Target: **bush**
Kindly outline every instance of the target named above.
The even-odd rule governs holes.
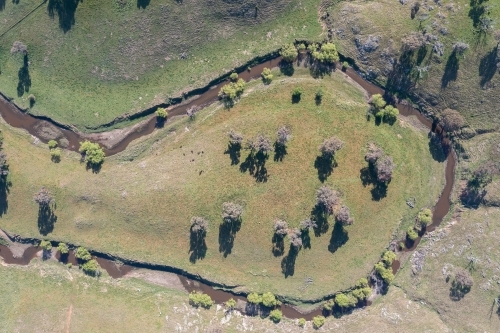
[[[52,245],[50,241],[46,240],[42,240],[39,246],[44,250],[46,251],[50,251],[52,249]]]
[[[262,298],[260,294],[253,292],[255,293],[252,293],[248,294],[247,298],[248,302],[252,304],[257,305],[261,303],[262,303]]]
[[[86,142],[80,143],[80,146],[79,151],[84,155],[84,159],[86,163],[97,166],[103,163],[105,156],[105,154],[103,150],[99,145],[98,143],[93,143],[89,141],[84,141]]]
[[[60,254],[64,255],[69,253],[69,249],[67,245],[67,244],[61,242],[60,244],[59,242],[57,249],[60,253]]]
[[[383,279],[385,283],[390,284],[394,278],[394,274],[392,273],[392,269],[385,266],[383,262],[380,262],[375,265],[375,270],[378,275]]]
[[[299,327],[304,327],[306,323],[306,322],[305,318],[300,318],[298,322]]]
[[[306,45],[304,43],[300,43],[302,44],[299,44],[297,48],[298,48],[299,51],[303,51],[306,50]]]
[[[432,212],[430,209],[426,208],[419,212],[417,218],[418,222],[420,223],[422,227],[426,227],[428,225],[432,222]]]
[[[353,295],[349,293],[349,294],[340,293],[335,296],[335,302],[340,308],[345,309],[355,306],[357,303],[357,299]]]
[[[234,72],[230,74],[230,80],[234,82],[236,82],[238,79],[238,74]]]
[[[157,117],[161,119],[166,119],[168,115],[168,113],[166,109],[164,108],[157,108],[156,112],[155,112]]]
[[[223,86],[219,92],[218,96],[222,99],[228,101],[233,101],[243,93],[245,86],[245,82],[244,80],[240,78],[237,82],[231,82]]]
[[[383,120],[391,124],[395,122],[397,119],[398,114],[399,116],[399,111],[397,108],[390,105],[388,105],[384,108],[383,115]]]
[[[294,45],[295,44],[288,44],[284,46],[283,46],[280,51],[280,54],[285,62],[293,62],[296,58],[298,54],[298,52]]]
[[[62,150],[59,148],[55,148],[50,150],[51,159],[56,162],[59,162],[61,158]]]
[[[222,215],[224,222],[230,223],[239,221],[243,212],[243,209],[241,205],[231,202],[226,202],[224,203],[223,204],[223,211]]]
[[[282,311],[278,309],[277,309],[270,311],[270,318],[273,322],[278,323],[282,318]]]
[[[268,68],[264,68],[262,73],[261,75],[264,82],[264,83],[268,84],[272,82],[273,76],[273,74],[271,74],[271,70]]]
[[[97,261],[94,259],[92,259],[86,262],[82,265],[82,269],[86,275],[87,274],[93,276],[97,273],[98,267],[99,267]]]
[[[318,329],[324,325],[325,321],[325,317],[320,315],[321,316],[315,316],[313,319],[313,327],[316,329]]]
[[[192,306],[196,307],[200,307],[200,306],[204,308],[209,309],[214,303],[210,296],[206,294],[195,292],[193,290],[193,292],[189,294],[189,302]]]
[[[347,61],[344,61],[342,64],[342,67],[345,71],[348,67],[349,69],[349,65]]]
[[[75,257],[83,261],[87,261],[92,259],[92,257],[88,250],[86,248],[82,247],[78,247],[75,253]]]
[[[338,61],[339,61],[339,57],[335,44],[331,43],[326,43],[321,46],[320,50],[316,50],[312,51],[312,56],[314,59],[323,63],[327,63],[332,64]]]
[[[343,148],[344,144],[344,142],[334,136],[334,137],[329,138],[324,140],[322,144],[320,145],[319,150],[323,155],[331,157],[338,151]]]
[[[329,300],[323,304],[323,309],[327,311],[332,311],[332,310],[334,307],[335,303],[334,299],[331,299]]]
[[[230,311],[234,309],[236,305],[236,301],[233,298],[229,299],[229,300],[225,302],[226,309]]]
[[[409,240],[413,242],[414,241],[418,238],[418,234],[417,233],[414,229],[414,228],[410,226],[407,231],[407,237]]]
[[[53,201],[53,199],[51,195],[47,189],[43,187],[34,195],[34,201],[40,205],[38,206],[46,207],[50,205]]]
[[[272,307],[276,306],[278,302],[274,295],[270,292],[265,292],[261,297],[262,304],[267,307]]]
[[[66,265],[68,269],[71,269],[73,265],[71,264],[73,263],[67,263]]]
[[[194,233],[205,233],[208,227],[208,221],[207,221],[202,217],[192,217],[191,220],[191,231]]]
[[[54,140],[50,140],[48,143],[48,145],[49,149],[53,149],[57,147],[58,145],[57,141]]]
[[[386,102],[383,98],[381,94],[375,94],[373,95],[372,95],[369,102],[375,107],[377,111],[384,108],[385,107],[387,103]]]
[[[293,87],[291,94],[292,94],[292,98],[296,99],[300,99],[302,94],[304,93],[304,91],[302,87],[295,87],[294,89]]]
[[[315,94],[315,99],[317,103],[321,103],[322,99],[324,95],[324,93],[322,89],[318,89]]]

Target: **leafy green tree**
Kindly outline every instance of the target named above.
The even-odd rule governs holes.
[[[225,302],[226,309],[229,311],[232,311],[236,306],[236,301],[232,298]]]
[[[433,215],[431,210],[427,208],[424,209],[418,213],[417,219],[419,223],[420,223],[422,227],[425,227],[431,223]]]
[[[104,160],[105,156],[105,154],[103,150],[99,145],[98,143],[94,143],[87,140],[86,142],[80,143],[80,147],[79,150],[82,155],[84,155],[84,159],[86,163],[96,166],[102,164]]]
[[[51,160],[55,162],[59,162],[61,158],[62,150],[59,148],[54,148],[50,150]]]
[[[375,107],[377,111],[383,109],[386,105],[387,104],[385,100],[383,98],[381,94],[373,94],[370,99],[370,103]]]
[[[40,246],[43,250],[48,251],[50,251],[52,249],[52,245],[50,241],[46,240],[42,240],[40,244]]]
[[[218,96],[223,100],[230,102],[233,101],[243,93],[245,86],[245,82],[244,80],[240,78],[237,82],[231,82],[223,86],[219,92]]]
[[[157,117],[161,119],[166,119],[168,115],[168,113],[166,109],[164,108],[157,108],[156,112],[155,112]]]
[[[306,323],[306,322],[305,318],[300,318],[298,323],[299,327],[304,327]]]
[[[257,305],[261,303],[262,303],[262,296],[257,293],[253,292],[253,293],[248,294],[247,298],[248,302],[253,304]]]
[[[323,63],[327,63],[332,64],[338,61],[339,61],[339,57],[335,44],[331,43],[326,43],[321,46],[319,50],[312,51],[312,55],[314,59]]]
[[[69,249],[67,245],[68,244],[66,244],[62,242],[58,244],[57,250],[63,255],[64,255],[69,253]]]
[[[275,296],[275,295],[270,292],[265,292],[261,297],[262,304],[267,307],[272,307],[276,306],[278,302]]]
[[[304,43],[300,43],[302,44],[299,44],[297,48],[298,48],[299,51],[303,51],[306,50],[306,45]]]
[[[323,309],[327,311],[332,311],[332,310],[334,307],[335,303],[334,299],[331,299],[327,301],[323,304]]]
[[[387,267],[391,266],[393,262],[396,258],[396,254],[392,251],[385,251],[382,257],[382,261],[385,263],[386,267]]]
[[[82,266],[82,270],[83,270],[85,274],[93,276],[97,273],[98,267],[99,267],[97,262],[95,259],[91,259],[83,264]]]
[[[392,273],[392,269],[385,266],[386,265],[382,262],[378,262],[380,263],[375,264],[375,270],[378,275],[383,279],[385,283],[389,284],[393,281],[394,277],[394,274]]]
[[[270,312],[270,318],[273,322],[278,323],[282,318],[282,311],[278,309],[275,309]]]
[[[348,67],[349,69],[349,65],[347,61],[344,61],[342,64],[342,67],[345,71]]]
[[[48,143],[48,145],[49,149],[53,149],[57,147],[58,145],[57,141],[54,140],[50,140]]]
[[[264,68],[262,73],[261,75],[264,83],[267,84],[271,83],[273,79],[273,74],[272,74],[270,69],[268,68]]]
[[[315,316],[313,319],[313,327],[316,329],[318,329],[324,325],[325,321],[325,317],[320,315],[319,316]]]
[[[236,82],[238,79],[238,74],[234,72],[230,74],[230,80],[234,82]]]
[[[315,94],[315,99],[318,104],[321,103],[324,95],[324,93],[322,89],[318,89]]]
[[[413,242],[414,241],[418,238],[418,234],[417,233],[412,226],[410,226],[407,231],[407,237],[409,240]]]
[[[90,253],[86,248],[82,247],[78,247],[75,253],[75,257],[83,261],[87,261],[92,259],[92,257]]]
[[[294,89],[293,87],[291,94],[293,99],[300,99],[302,94],[304,93],[304,91],[302,87],[295,87]]]
[[[193,291],[193,292],[189,294],[189,301],[192,306],[196,307],[200,307],[200,306],[204,308],[209,309],[214,303],[210,296],[209,295]]]
[[[390,105],[388,105],[384,108],[383,113],[383,120],[391,124],[395,122],[397,119],[398,114],[399,116],[399,111],[397,108]]]
[[[335,302],[340,308],[345,309],[355,306],[357,302],[357,300],[354,296],[349,293],[349,294],[340,293],[335,296]]]
[[[280,51],[280,55],[281,55],[284,61],[289,62],[293,62],[297,57],[298,53],[296,48],[293,43],[291,43],[283,46]]]
[[[358,300],[361,301],[365,300],[370,294],[371,296],[371,288],[369,287],[362,287],[364,288],[359,288],[355,289],[351,292],[354,297]]]

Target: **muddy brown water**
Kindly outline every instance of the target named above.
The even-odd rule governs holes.
[[[433,209],[433,223],[427,227],[427,232],[434,230],[441,222],[450,209],[450,197],[453,186],[456,161],[453,151],[448,154],[445,173],[446,183],[441,195]],[[34,117],[21,111],[5,99],[0,98],[0,114],[11,126],[25,129],[32,135],[36,134],[35,126],[42,121],[48,121],[56,125],[55,123],[43,117]],[[245,301],[245,296],[239,296],[227,291],[216,289],[206,284],[178,275],[184,287],[189,291],[200,291],[210,295],[215,302],[220,304],[232,298]],[[217,101],[219,88],[227,82],[223,82],[207,89],[204,93],[184,104],[176,106],[169,110],[169,117],[186,114],[187,110],[192,107],[202,107]],[[134,140],[142,136],[152,133],[156,128],[156,117],[150,116],[148,123],[141,128],[130,133],[114,146],[106,151],[107,156],[121,152]],[[450,144],[441,129],[433,125],[432,121],[424,116],[410,105],[394,103],[402,116],[414,116],[425,126],[441,136],[444,144]],[[8,247],[0,245],[0,254],[6,263],[12,264],[27,265],[36,255],[40,248],[36,247],[31,247],[27,249],[21,258],[14,258]],[[121,278],[136,267],[130,265],[117,265],[114,261],[97,256],[96,259],[101,267],[106,270],[112,278]],[[367,81],[351,68],[348,68],[345,73],[367,91],[369,95],[378,94],[384,95],[385,91],[380,87]],[[273,68],[279,65],[280,57],[260,63],[248,71],[239,72],[239,77],[248,80],[259,77],[264,67]],[[290,318],[304,318],[310,321],[314,316],[322,314],[321,307],[307,313],[301,313],[290,305],[284,304],[280,307],[284,316]],[[79,147],[79,142],[84,139],[78,134],[65,128],[58,126],[70,144],[68,148],[77,151]],[[78,264],[73,252],[71,250],[69,255],[63,258],[63,262],[70,262],[76,265]],[[396,260],[391,264],[394,275],[400,267],[400,262]],[[410,249],[405,249],[412,252],[421,240],[420,236]]]

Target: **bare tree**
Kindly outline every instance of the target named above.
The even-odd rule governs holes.
[[[34,195],[34,201],[40,205],[38,206],[46,207],[50,205],[53,201],[53,199],[51,195],[47,189],[43,187]]]
[[[368,146],[368,150],[365,156],[365,160],[370,163],[375,163],[378,159],[384,155],[384,153],[382,149],[375,144],[373,143],[369,143]]]
[[[316,228],[317,226],[316,222],[310,218],[308,218],[300,223],[300,229],[305,230],[313,228]]]
[[[286,145],[290,138],[291,134],[291,130],[286,126],[283,126],[279,128],[277,132],[277,141],[276,139],[277,144],[284,146]]]
[[[233,145],[241,145],[243,141],[243,136],[241,133],[235,132],[232,128],[228,133],[230,143]]]
[[[339,211],[336,216],[336,220],[344,226],[353,224],[354,220],[350,215],[350,211],[348,207],[344,205],[343,205]]]
[[[455,282],[459,288],[469,289],[472,287],[474,282],[472,277],[468,271],[462,268],[459,268],[455,274]]]
[[[333,214],[333,209],[336,204],[340,201],[339,194],[338,192],[325,185],[318,189],[317,192],[316,201],[318,206],[323,209],[326,213],[331,214]]]
[[[332,156],[339,150],[344,146],[344,142],[334,136],[334,137],[329,138],[324,140],[322,144],[320,145],[319,149],[322,154],[328,156]]]
[[[377,177],[378,181],[383,182],[387,182],[391,180],[392,178],[392,173],[395,166],[392,157],[386,155],[381,158],[379,158],[375,164],[375,170],[377,174]]]
[[[15,41],[10,51],[12,53],[10,54],[15,54],[20,53],[24,55],[28,53],[28,50],[26,45],[19,41]]]
[[[300,229],[296,228],[292,230],[289,235],[290,242],[292,246],[298,249],[298,248],[302,247],[302,242],[301,233]]]
[[[194,233],[205,233],[208,227],[208,221],[207,221],[202,217],[192,217],[191,220],[191,231]]]
[[[243,212],[243,209],[241,205],[231,202],[226,202],[224,203],[223,204],[223,211],[222,215],[224,220],[224,222],[230,223],[235,222],[240,220]]]
[[[452,48],[455,53],[462,55],[469,49],[469,44],[468,44],[461,42],[457,42],[453,44]]]
[[[247,148],[253,151],[256,151],[265,154],[266,154],[274,149],[273,148],[271,142],[268,138],[261,134],[258,134],[255,140],[249,140],[247,143]]]
[[[198,111],[198,108],[195,104],[194,106],[190,107],[186,112],[189,118],[192,119],[194,118],[197,111]]]
[[[403,49],[406,51],[414,51],[425,45],[426,45],[426,40],[424,36],[421,32],[413,32],[409,34],[402,38],[401,43],[402,41]]]
[[[440,120],[439,124],[446,132],[451,133],[456,131],[465,126],[465,121],[458,111],[451,109],[446,109],[441,112],[440,116]]]
[[[280,219],[276,219],[274,223],[274,230],[276,235],[281,237],[285,236],[288,232],[288,225],[286,221]]]

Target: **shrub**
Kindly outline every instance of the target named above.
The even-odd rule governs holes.
[[[84,272],[86,274],[94,276],[97,272],[98,268],[98,264],[96,260],[94,259],[92,259],[86,262],[82,265],[82,269]]]
[[[426,208],[419,212],[417,218],[417,219],[419,223],[420,223],[422,227],[425,227],[431,223],[432,219],[432,212],[430,209]]]
[[[192,217],[191,220],[191,231],[194,233],[205,233],[208,227],[208,221],[206,220],[202,217]]]
[[[267,307],[272,307],[276,306],[278,301],[277,300],[274,295],[270,292],[266,292],[261,296],[262,304]]]
[[[300,43],[302,44],[299,44],[297,48],[298,48],[299,51],[303,51],[306,50],[306,45],[304,43]]]
[[[414,228],[410,226],[407,231],[407,237],[410,241],[414,241],[418,238],[418,234],[417,233],[414,229]]]
[[[465,126],[465,121],[458,111],[451,109],[445,109],[445,110],[441,112],[440,117],[439,125],[448,133],[452,133],[459,130],[460,129]]]
[[[223,211],[222,215],[224,222],[230,223],[235,222],[240,220],[243,212],[243,209],[241,205],[231,202],[227,202],[223,203]]]
[[[53,201],[53,199],[51,195],[47,189],[43,187],[33,196],[35,202],[39,204],[39,206],[46,207],[50,205]]]
[[[86,142],[80,143],[80,146],[79,151],[84,155],[84,159],[86,163],[93,165],[99,165],[103,163],[105,156],[105,154],[103,150],[99,145],[98,143],[93,143],[89,141],[84,141]]]
[[[304,327],[306,323],[306,322],[305,318],[300,318],[298,322],[299,327]]]
[[[390,284],[394,278],[394,274],[392,273],[392,269],[385,266],[383,262],[378,262],[380,263],[375,264],[375,270],[378,275],[383,279],[385,283]]]
[[[13,54],[18,54],[16,53],[27,54],[28,52],[28,50],[26,45],[19,41],[14,41],[13,45],[10,51],[12,55]]]
[[[325,212],[329,214],[333,214],[333,209],[336,204],[340,201],[339,194],[338,192],[325,185],[323,185],[318,191],[317,189],[316,202],[317,206],[318,206]]]
[[[324,95],[324,93],[322,89],[318,89],[315,94],[315,99],[317,103],[321,103],[322,99]]]
[[[345,309],[355,306],[357,302],[357,300],[352,294],[348,294],[340,293],[335,296],[335,302],[340,308]]]
[[[196,307],[200,307],[200,306],[204,308],[209,309],[214,303],[210,296],[209,295],[193,291],[193,292],[189,294],[189,302],[192,306]]]
[[[270,311],[270,318],[273,322],[278,323],[282,318],[282,311],[278,309],[277,309]]]
[[[56,162],[60,161],[62,152],[63,151],[59,148],[55,148],[50,150],[51,159]]]
[[[57,141],[54,140],[50,140],[48,143],[48,145],[49,149],[53,149],[57,147],[58,145]]]
[[[300,229],[296,228],[294,229],[293,229],[289,236],[291,245],[296,248],[298,249],[298,248],[302,247],[302,242],[301,233]]]
[[[296,99],[300,99],[302,94],[304,93],[304,91],[302,87],[295,87],[294,89],[293,87],[291,94],[292,94],[292,98]]]
[[[236,301],[233,298],[229,299],[229,300],[225,302],[226,309],[230,311],[234,309],[236,305]]]
[[[326,156],[333,157],[336,152],[343,148],[344,144],[345,143],[336,137],[334,136],[324,140],[322,144],[320,145],[319,150],[322,154]]]
[[[270,69],[268,68],[264,68],[262,73],[261,75],[264,82],[264,83],[268,84],[272,82],[273,76]]]
[[[329,300],[323,304],[323,309],[327,311],[332,311],[332,310],[334,307],[335,303],[334,299],[331,299]]]
[[[385,121],[392,124],[393,123],[396,121],[398,114],[399,116],[399,111],[397,108],[390,105],[387,105],[384,109],[383,113],[383,117],[384,121]]]
[[[349,65],[347,61],[344,61],[342,64],[342,67],[345,71],[348,67],[349,69]]]
[[[336,62],[339,61],[339,57],[335,44],[331,43],[326,43],[321,46],[320,51],[316,50],[312,51],[312,56],[314,59],[323,63],[329,63],[331,64]]]
[[[343,205],[339,211],[336,216],[336,220],[344,226],[353,224],[354,220],[354,219],[350,217],[350,211],[348,207],[344,205]]]
[[[376,109],[377,110],[379,110],[385,107],[387,103],[386,102],[383,98],[381,94],[375,94],[373,95],[372,95],[369,101]]]
[[[30,107],[31,107],[35,104],[36,100],[36,99],[35,95],[31,94],[28,96],[29,104],[30,102]]]
[[[287,222],[283,220],[277,219],[274,223],[274,231],[276,235],[281,237],[285,236],[288,232],[288,226]]]
[[[244,80],[240,78],[237,82],[231,82],[223,86],[219,92],[218,96],[222,99],[228,101],[233,101],[243,93],[245,86],[245,82]]]
[[[92,257],[88,250],[86,248],[82,247],[78,247],[75,253],[75,257],[83,261],[87,261],[92,259]]]
[[[396,254],[392,251],[385,251],[382,257],[382,260],[386,266],[387,267],[391,266],[393,262],[396,258]]]
[[[155,112],[157,117],[161,119],[166,119],[168,115],[168,113],[166,109],[164,108],[157,108],[156,112]]]
[[[230,74],[230,80],[234,82],[236,82],[238,79],[238,74],[234,72]]]
[[[282,47],[280,51],[280,54],[285,62],[293,62],[296,58],[298,54],[297,50],[294,45],[295,44],[287,44]]]
[[[254,305],[258,305],[258,304],[262,303],[262,298],[260,294],[253,292],[255,293],[252,293],[248,294],[247,298],[248,302],[254,304]]]
[[[52,249],[52,245],[50,241],[46,240],[42,240],[39,246],[44,250],[46,251],[50,251]]]
[[[69,268],[67,269],[71,269],[73,265],[71,264],[73,263],[68,263],[65,265]]]
[[[277,137],[276,142],[278,145],[285,146],[288,141],[289,141],[291,134],[291,130],[286,126],[282,126],[278,129],[277,133]]]
[[[316,329],[318,329],[324,325],[325,321],[325,317],[320,315],[319,316],[315,316],[313,319],[313,327]]]
[[[235,145],[239,145],[240,147],[243,141],[243,137],[241,133],[235,132],[232,128],[228,134],[230,144]]]
[[[68,244],[63,243],[62,241],[60,244],[59,242],[57,249],[60,253],[60,254],[64,255],[69,253],[69,249],[67,245]]]

